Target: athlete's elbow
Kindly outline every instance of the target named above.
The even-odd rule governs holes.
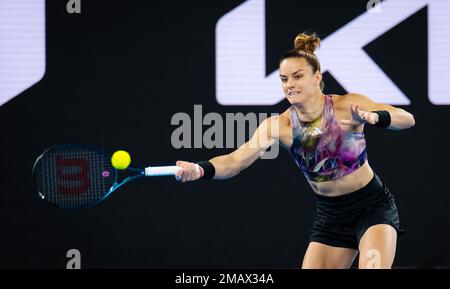
[[[393,123],[394,130],[401,130],[410,128],[414,126],[415,124],[415,120],[413,114],[410,113],[400,108],[398,113],[395,117]]]
[[[413,114],[409,113],[408,114],[408,128],[410,128],[414,126],[415,126],[415,119]]]

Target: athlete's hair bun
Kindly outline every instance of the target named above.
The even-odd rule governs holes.
[[[319,47],[320,43],[320,39],[316,33],[308,34],[304,32],[303,33],[299,33],[296,37],[294,41],[294,48],[298,50],[302,50],[310,53],[314,53],[315,50]]]

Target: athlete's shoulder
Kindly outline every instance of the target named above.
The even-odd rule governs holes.
[[[343,110],[347,110],[350,106],[353,103],[358,102],[362,99],[367,98],[364,95],[356,93],[348,93],[346,94],[341,95],[335,94],[328,94],[332,97],[333,107],[338,110],[343,109]]]
[[[352,102],[365,101],[370,99],[365,95],[358,93],[346,93],[348,94],[340,95],[334,95],[337,97],[335,98],[339,100],[342,102]]]
[[[275,115],[273,115],[265,119],[262,123],[263,124],[274,127],[275,124],[277,126],[275,127],[280,127],[289,126],[290,122],[290,116],[285,113],[287,112],[283,112],[283,113]]]
[[[278,120],[282,126],[283,125],[289,126],[291,121],[291,113],[290,108],[288,108],[278,116]]]

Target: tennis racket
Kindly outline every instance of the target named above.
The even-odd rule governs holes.
[[[37,159],[33,167],[33,176],[35,188],[39,197],[51,205],[61,208],[80,208],[93,206],[104,200],[113,192],[127,183],[142,177],[167,176],[173,176],[181,168],[176,166],[158,166],[142,168],[138,168],[128,167],[126,170],[132,174],[119,182],[118,179],[118,171],[113,166],[111,162],[111,155],[100,149],[92,146],[82,145],[56,145],[43,152]]]

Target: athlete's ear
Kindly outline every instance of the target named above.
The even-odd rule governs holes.
[[[322,75],[320,71],[316,71],[315,76],[315,80],[317,85],[321,85],[320,84],[322,80]]]

